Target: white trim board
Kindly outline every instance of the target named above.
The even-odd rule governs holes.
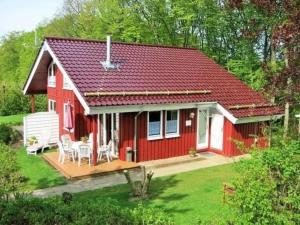
[[[40,62],[44,52],[46,51],[45,46],[45,42],[40,49],[38,55],[37,60],[36,58],[35,63],[31,71],[28,79],[24,88],[23,89],[23,94],[25,95],[27,92],[29,85],[31,82],[33,78],[38,66]]]
[[[49,53],[60,70],[62,72],[63,76],[65,76],[69,83],[71,87],[71,90],[73,90],[76,96],[83,107],[88,114],[90,110],[90,108],[89,107],[81,95],[78,90],[75,86],[71,79],[69,77],[64,68],[52,50],[48,44],[46,40],[45,42],[45,46],[49,52]]]
[[[279,115],[263,116],[249,117],[241,118],[237,120],[235,124],[241,124],[246,123],[259,122],[273,120],[277,120],[283,117],[285,115],[283,114]]]
[[[66,72],[64,68],[52,50],[48,44],[46,40],[45,40],[42,46],[37,59],[31,72],[29,78],[26,83],[24,90],[23,88],[23,93],[26,94],[27,94],[28,87],[32,80],[36,71],[37,67],[39,64],[43,54],[46,51],[48,51],[54,62],[62,73],[63,75],[68,81],[71,87],[70,90],[73,90],[76,96],[83,107],[87,113],[88,114],[90,114],[90,107],[89,107],[84,99]]]

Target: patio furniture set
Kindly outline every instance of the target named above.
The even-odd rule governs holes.
[[[72,141],[70,135],[66,134],[61,136],[61,141],[58,141],[57,146],[58,144],[58,151],[59,153],[58,162],[62,164],[64,163],[66,157],[71,160],[75,163],[76,159],[78,160],[78,166],[80,166],[83,159],[88,159],[89,165],[91,165],[91,161],[93,156],[92,151],[93,136],[91,132],[86,143],[82,141]],[[32,154],[36,155],[38,150],[41,150],[42,154],[44,151],[44,149],[50,147],[49,143],[50,139],[50,132],[42,132],[39,138],[33,143],[26,148],[27,154]],[[106,145],[99,146],[97,150],[97,156],[98,154],[97,162],[101,161],[101,159],[105,156],[108,162],[112,161],[111,154],[112,141],[108,141],[110,142]]]
[[[84,158],[88,159],[89,165],[90,166],[93,155],[92,152],[93,134],[91,133],[86,143],[82,141],[78,141],[74,142],[71,139],[69,135],[62,135],[61,138],[61,142],[58,142],[59,157],[58,161],[62,164],[63,164],[66,157],[71,160],[75,163],[75,160],[78,159],[78,166],[82,165],[81,164],[82,159]],[[112,143],[110,140],[109,143],[106,145],[99,146],[97,150],[97,156],[98,154],[97,163],[101,160],[103,156],[106,156],[107,161],[109,162],[112,160],[110,152],[111,152],[111,147]]]

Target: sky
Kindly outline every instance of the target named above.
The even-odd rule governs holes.
[[[64,0],[0,0],[0,37],[12,31],[30,31],[35,29],[38,24],[46,19],[51,19],[55,14],[62,6]]]

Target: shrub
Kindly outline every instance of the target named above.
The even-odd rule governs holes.
[[[64,200],[58,197],[47,199],[41,199],[26,197],[28,198],[19,198],[9,201],[8,203],[0,202],[0,224],[41,224],[48,225],[57,224],[92,224],[121,225],[145,225],[149,224],[158,225],[163,225],[174,224],[164,213],[160,212],[156,209],[146,209],[140,205],[140,206],[134,209],[130,209],[119,206],[117,202],[112,200],[107,199],[89,200],[80,202],[75,200],[68,201],[68,204],[64,203]]]
[[[0,199],[4,198],[7,199],[10,194],[15,194],[18,190],[21,185],[23,178],[18,171],[16,160],[15,152],[14,152],[6,145],[2,143],[0,143]]]
[[[242,161],[239,165],[242,176],[235,181],[236,192],[231,202],[236,214],[234,224],[300,224],[300,142],[290,140],[287,142],[279,142],[270,149],[263,151],[259,150],[252,153],[252,159]]]
[[[15,133],[12,128],[4,124],[0,124],[0,142],[2,142],[6,144],[10,144],[11,143],[15,140],[15,135],[16,137]]]
[[[0,98],[0,115],[4,116],[18,114],[24,113],[28,113],[30,108],[29,105],[29,99],[28,97],[23,95],[23,94],[20,90],[12,89],[8,89]]]

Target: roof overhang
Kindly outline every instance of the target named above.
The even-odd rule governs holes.
[[[93,115],[97,114],[110,113],[126,113],[130,112],[153,111],[166,110],[189,109],[194,108],[203,109],[215,109],[227,118],[231,123],[236,124],[241,124],[246,123],[266,121],[279,119],[283,116],[282,114],[278,115],[262,116],[251,117],[237,118],[232,115],[229,111],[217,102],[200,102],[196,103],[192,103],[172,104],[160,104],[138,105],[113,106],[91,107],[89,112],[84,113]]]
[[[44,42],[41,47],[33,65],[29,76],[25,84],[23,89],[23,93],[26,95],[33,94],[46,94],[47,92],[47,68],[51,60],[51,57],[45,46]]]
[[[48,70],[48,66],[52,59],[59,69],[63,75],[67,79],[70,85],[76,96],[87,113],[90,109],[86,102],[72,81],[62,65],[48,44],[46,39],[42,45],[40,49],[29,76],[24,86],[23,91],[24,95],[35,94],[47,94],[47,82]]]

